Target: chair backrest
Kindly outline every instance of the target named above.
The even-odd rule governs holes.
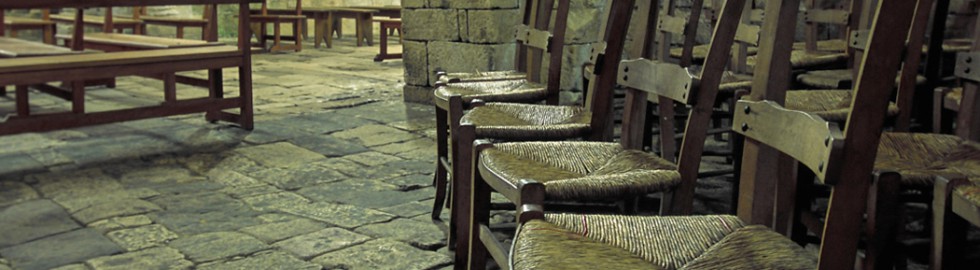
[[[698,75],[684,65],[689,63],[672,63],[662,60],[651,60],[647,58],[624,60],[619,64],[618,82],[627,88],[627,102],[624,115],[621,144],[627,148],[637,149],[642,146],[647,102],[648,98],[659,98],[662,102],[677,102],[693,107],[688,118],[686,131],[684,135],[678,167],[682,178],[682,183],[675,192],[683,195],[673,196],[674,200],[668,204],[671,208],[663,211],[672,214],[689,214],[693,206],[691,199],[693,194],[713,106],[738,27],[738,23],[745,7],[745,0],[729,0],[723,8],[713,34],[705,64]],[[657,33],[647,33],[643,39],[652,40]],[[654,56],[648,51],[642,54],[645,58]],[[654,7],[650,14],[657,14]],[[644,50],[640,47],[631,50]],[[661,57],[664,51],[660,49]],[[661,29],[656,30],[661,33]]]
[[[521,6],[522,22],[516,28],[516,37],[518,48],[515,61],[516,69],[526,73],[529,81],[538,83],[546,81],[549,92],[549,104],[556,104],[561,81],[561,71],[568,17],[570,10],[570,0],[524,0]],[[548,55],[548,71],[542,75],[542,69],[545,59],[545,55]],[[549,28],[553,20],[555,25]],[[553,12],[557,4],[557,11]]]
[[[688,67],[692,64],[693,58],[693,51],[696,41],[698,26],[704,0],[692,0],[690,8],[690,13],[686,16],[679,16],[675,14],[676,9],[674,0],[665,0],[663,6],[664,8],[656,18],[656,28],[659,33],[657,36],[658,50],[656,54],[651,56],[664,61],[670,57],[670,51],[674,35],[680,35],[682,42],[682,52],[679,61],[681,67]]]
[[[820,40],[820,27],[827,25],[835,25],[840,27],[841,33],[846,38],[849,34],[851,30],[858,29],[861,22],[858,14],[861,14],[861,9],[865,1],[872,1],[870,0],[858,0],[844,1],[849,4],[849,9],[826,9],[818,8],[818,0],[806,0],[806,10],[803,15],[805,37],[805,50],[809,53],[815,53],[819,52],[818,45],[818,40]]]
[[[746,142],[771,148],[792,157],[815,172],[819,179],[833,188],[820,248],[819,269],[852,269],[854,265],[873,168],[889,98],[895,83],[894,79],[901,64],[906,36],[893,33],[908,33],[915,9],[907,8],[924,2],[913,0],[879,1],[868,48],[855,85],[849,116],[843,131],[831,123],[808,113],[783,109],[779,104],[787,88],[785,84],[775,88],[761,81],[754,87],[752,96],[759,100],[768,100],[773,95],[774,101],[738,101],[733,129],[747,138]],[[766,69],[784,67],[789,59],[778,55],[772,51],[787,53],[789,44],[774,42],[792,31],[774,25],[768,25],[763,28],[775,27],[776,37],[764,37],[759,56],[770,54],[777,57],[759,57],[773,63],[760,62],[756,73],[763,75],[778,74]],[[785,14],[795,11],[793,0],[767,2],[776,13]],[[743,171],[755,171],[777,165],[760,162],[760,159],[743,160]],[[773,192],[776,188],[742,189],[742,198],[750,198]],[[793,16],[779,17],[785,20]],[[771,207],[761,211],[773,211]],[[760,94],[755,90],[766,90]]]
[[[962,98],[958,112],[956,126],[956,135],[964,139],[975,141],[980,141],[980,116],[976,115],[975,109],[980,102],[980,68],[980,32],[980,19],[977,19],[977,24],[974,28],[973,44],[970,52],[958,53],[956,61],[956,66],[953,73],[959,78],[963,88]]]
[[[594,65],[587,75],[590,79],[584,108],[590,111],[591,115],[590,123],[592,130],[589,140],[597,141],[610,141],[613,133],[613,102],[612,93],[617,81],[618,64],[622,57],[627,35],[627,31],[633,12],[634,4],[633,0],[616,1],[606,1],[599,35],[603,42],[594,43],[590,60]]]

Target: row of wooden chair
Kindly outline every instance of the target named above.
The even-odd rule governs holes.
[[[919,160],[950,162],[967,168],[952,170],[956,175],[971,175],[970,141],[953,137],[881,132],[887,118],[895,119],[895,131],[908,131],[910,95],[923,80],[917,76],[924,35],[934,1],[881,1],[876,6],[857,0],[850,3],[850,11],[818,10],[810,0],[805,18],[808,31],[806,42],[794,46],[794,25],[798,15],[799,0],[770,1],[763,12],[755,12],[742,1],[732,0],[714,6],[718,15],[714,36],[702,60],[692,54],[699,51],[685,38],[678,65],[668,64],[670,26],[698,20],[671,17],[670,7],[660,15],[656,1],[637,1],[635,12],[632,1],[609,3],[603,43],[595,44],[585,108],[507,104],[523,94],[538,95],[523,102],[542,100],[552,89],[526,83],[540,76],[532,64],[544,56],[527,60],[519,54],[517,70],[484,74],[439,74],[441,86],[436,90],[440,149],[436,185],[443,192],[447,172],[451,179],[451,233],[456,234],[457,269],[483,267],[487,252],[500,262],[521,269],[563,269],[642,263],[668,268],[719,266],[706,261],[720,258],[732,263],[748,263],[756,268],[791,268],[811,266],[795,246],[751,226],[737,229],[745,224],[765,224],[803,244],[810,224],[821,241],[820,268],[830,269],[853,268],[863,221],[867,240],[865,265],[872,268],[888,268],[896,261],[881,259],[892,254],[901,217],[898,196],[907,183],[931,183],[940,174]],[[738,218],[728,217],[670,218],[543,214],[540,205],[562,201],[591,202],[626,201],[652,192],[671,191],[661,199],[661,213],[689,214],[708,122],[720,89],[751,88],[747,100],[732,107],[734,132],[747,137],[743,151]],[[690,107],[678,163],[668,150],[659,157],[639,150],[649,129],[644,124],[649,100],[656,100],[661,114],[674,112],[674,102]],[[591,140],[609,140],[595,132],[611,130],[611,125],[594,126],[587,120],[610,119],[611,90],[617,82],[628,89],[621,144],[578,142],[492,143],[478,138],[512,141],[575,138],[591,132]],[[489,191],[499,191],[517,206],[520,226],[509,257],[488,228]],[[552,10],[551,1],[527,1],[524,26],[517,31],[521,45],[538,44],[537,49],[527,49],[527,56],[563,40],[562,1],[558,1],[558,18],[549,34],[547,22],[534,26],[535,8]],[[822,72],[803,73],[805,64],[852,69],[822,73],[841,75],[834,88],[851,88],[827,93],[834,106],[813,106],[806,95],[822,95],[822,91],[791,91],[795,78],[806,81]],[[643,39],[635,39],[630,54],[658,60],[635,59],[619,63],[626,26],[632,13],[640,28],[659,25]],[[960,204],[958,213],[976,224],[977,206],[967,207],[976,194],[967,184],[952,196],[940,196],[940,186],[936,186],[936,203],[950,197],[945,206]],[[813,179],[831,188],[829,209],[823,218],[808,218],[802,213],[812,201]],[[830,52],[822,52],[814,35],[816,23],[841,23],[846,42],[834,41]],[[746,73],[744,82],[723,79],[726,65]],[[682,226],[696,231],[692,237],[679,236],[667,226]],[[688,60],[702,63],[700,77],[683,68]],[[604,243],[631,251],[591,251]],[[661,123],[661,145],[674,139],[663,131],[674,125]],[[811,174],[794,175],[797,162],[808,168]],[[960,117],[957,127],[968,127],[972,117]],[[669,254],[669,249],[683,249],[686,259]],[[437,218],[443,197],[437,196],[433,217]],[[942,232],[938,216],[948,212],[937,206],[937,232]],[[770,243],[748,245],[748,240],[769,239]],[[650,53],[656,35],[662,47]],[[674,246],[653,244],[648,241],[663,241]],[[750,25],[763,16],[761,27]],[[748,247],[749,254],[731,253]],[[955,190],[943,184],[945,195]],[[562,255],[581,247],[572,257]],[[709,229],[720,222],[724,230]],[[853,88],[839,82],[853,80]],[[776,254],[778,261],[762,260]],[[899,97],[890,104],[894,92]]]

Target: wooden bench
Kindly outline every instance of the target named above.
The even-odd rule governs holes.
[[[390,54],[388,52],[388,36],[390,32],[389,30],[398,30],[400,34],[402,22],[401,24],[401,19],[396,19],[375,19],[372,21],[380,23],[380,52],[374,59],[375,62],[381,62],[387,59],[402,59],[402,53]],[[399,36],[399,40],[401,43],[401,36]]]
[[[51,56],[86,53],[90,53],[93,51],[74,51],[67,48],[41,43],[33,42],[12,38],[0,37],[0,59],[5,58],[21,58],[28,57]],[[46,85],[35,85],[34,87],[43,92],[48,93],[67,100],[71,99],[70,95],[64,95],[64,91],[54,87],[50,87]],[[17,103],[17,112],[29,112],[29,106],[25,103]],[[18,85],[18,96],[22,95],[26,95],[28,85]],[[5,85],[0,84],[0,96],[7,95]]]
[[[142,34],[142,26],[143,22],[136,16],[133,18],[117,17],[113,17],[111,23],[107,24],[105,19],[103,16],[85,15],[83,19],[84,26],[102,29],[107,32],[113,31],[122,32],[127,29],[131,30],[133,34]],[[51,15],[50,19],[56,23],[75,24],[75,17],[71,15],[61,14]],[[112,16],[112,8],[106,8],[105,11],[108,16]]]
[[[3,18],[3,23],[7,31],[10,31],[9,36],[14,38],[18,37],[18,33],[23,30],[40,30],[42,33],[42,38],[46,44],[54,44],[54,38],[55,26],[54,22],[50,21],[50,15],[48,10],[42,10],[42,14],[41,18],[9,17]],[[3,36],[3,29],[0,29],[0,36]],[[0,10],[0,14],[5,11]]]
[[[97,54],[78,54],[7,59],[0,61],[0,85],[33,85],[56,81],[72,81],[72,90],[65,93],[70,94],[72,103],[70,112],[52,113],[37,115],[24,111],[0,121],[0,135],[28,132],[41,132],[59,129],[157,117],[203,112],[209,121],[226,121],[238,123],[242,128],[251,130],[253,126],[251,75],[251,51],[248,45],[248,37],[243,33],[248,33],[248,5],[259,0],[104,0],[96,1],[35,0],[31,1],[0,2],[0,8],[49,8],[62,7],[85,8],[113,6],[214,4],[239,4],[239,35],[238,46],[191,46],[179,48],[113,52]],[[160,78],[164,80],[163,102],[156,105],[95,112],[85,112],[85,88],[82,82],[121,76],[139,76]],[[209,70],[209,96],[201,98],[178,99],[175,84],[176,78],[175,73],[196,70]],[[223,90],[222,68],[239,68],[239,93],[237,97],[226,98]],[[75,14],[76,22],[71,40],[85,40],[83,13],[79,9]],[[17,95],[17,104],[28,104],[29,98],[24,88],[25,95]],[[72,51],[82,50],[82,42],[72,42]],[[240,111],[233,113],[223,111],[236,108]],[[105,29],[117,29],[110,22]]]
[[[141,33],[147,33],[146,28],[149,25],[156,25],[171,26],[176,28],[176,38],[183,39],[185,34],[185,28],[191,27],[194,28],[201,28],[201,40],[216,41],[218,40],[216,28],[212,29],[215,24],[211,24],[211,18],[216,18],[217,7],[214,5],[206,5],[204,9],[203,14],[200,18],[170,17],[146,16],[147,7],[141,7],[138,12],[139,18],[143,23]]]
[[[315,47],[319,48],[322,43],[326,43],[327,48],[332,48],[333,34],[336,33],[338,37],[342,36],[342,19],[347,18],[355,19],[356,27],[357,46],[362,46],[366,43],[369,46],[373,45],[373,31],[371,25],[374,15],[378,10],[371,9],[336,7],[304,7],[302,11],[303,15],[314,20],[314,33]],[[291,14],[295,14],[295,10],[291,9],[267,9],[268,14],[281,14],[286,15]],[[251,12],[255,14],[262,12],[256,9]]]
[[[242,54],[236,46],[211,46],[207,47],[94,54],[86,54],[9,59],[0,63],[0,85],[31,85],[63,80],[74,81],[125,76],[158,76],[179,72],[205,69],[216,70],[223,68],[238,67],[244,64]],[[252,127],[250,106],[246,108],[245,103],[249,96],[231,98],[213,97],[184,100],[177,100],[175,87],[166,87],[164,102],[156,106],[91,113],[85,113],[84,100],[84,88],[76,88],[72,90],[72,112],[33,116],[28,113],[9,118],[6,122],[0,124],[0,135],[27,132],[40,132],[66,128],[199,112],[208,112],[208,119],[237,122],[247,129]],[[220,111],[233,108],[242,108],[243,112],[239,115],[228,114]],[[18,104],[27,104],[29,100],[27,96],[17,95]],[[220,82],[216,82],[215,88],[221,89]]]

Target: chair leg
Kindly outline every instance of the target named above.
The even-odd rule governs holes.
[[[28,85],[15,85],[16,97],[16,108],[18,116],[25,117],[30,115],[29,96]]]
[[[486,268],[488,251],[487,246],[481,239],[481,226],[489,226],[491,195],[491,188],[482,177],[482,175],[474,169],[479,165],[478,155],[482,150],[491,146],[488,144],[482,144],[475,147],[473,155],[473,162],[471,166],[474,170],[471,179],[471,208],[468,226],[470,238],[468,252],[468,260],[467,264],[470,270],[482,270]],[[464,265],[462,262],[456,261],[457,269]]]
[[[473,149],[473,144],[475,140],[475,126],[471,125],[461,125],[457,130],[457,135],[452,136],[457,139],[455,145],[456,149],[453,150],[454,159],[453,167],[452,188],[454,194],[451,220],[450,225],[456,232],[456,244],[455,261],[461,266],[470,260],[468,260],[471,236],[468,224],[472,215],[470,211],[471,195],[472,190],[471,186],[473,173],[472,163],[474,162]],[[479,234],[472,236],[479,238]]]
[[[442,161],[444,158],[448,160],[448,128],[447,111],[436,106],[436,126],[437,158],[435,163],[436,167],[435,174],[433,178],[433,184],[436,189],[435,201],[433,207],[431,218],[434,220],[440,219],[441,213],[445,203],[447,188],[447,170]]]
[[[901,176],[893,172],[877,173],[868,197],[867,210],[866,234],[869,238],[864,263],[865,269],[892,269],[896,260],[897,243],[896,239],[900,228],[904,226],[899,196],[901,189]]]
[[[295,43],[296,49],[295,47],[295,52],[300,52],[302,49],[302,44],[303,38],[305,31],[303,31],[303,25],[305,21],[306,20],[301,20],[299,21],[295,21],[294,24],[294,31]]]
[[[7,91],[5,86],[0,86],[0,96],[5,96],[7,95]]]
[[[455,227],[461,217],[456,208],[461,202],[457,201],[466,198],[460,197],[464,191],[468,196],[469,189],[461,189],[461,180],[466,178],[460,172],[459,165],[469,161],[462,159],[463,154],[460,152],[463,146],[460,142],[460,120],[463,113],[463,106],[461,97],[457,96],[452,96],[449,100],[448,120],[449,134],[449,147],[450,165],[449,192],[448,197],[450,212],[450,225],[451,229],[448,239],[450,249],[455,249],[456,245],[458,231]]]
[[[935,182],[933,202],[933,222],[931,255],[930,257],[931,269],[966,269],[963,265],[963,258],[965,254],[964,248],[967,230],[969,225],[967,221],[952,212],[951,204],[952,192],[956,186],[970,183],[964,179],[948,180],[939,176]]]

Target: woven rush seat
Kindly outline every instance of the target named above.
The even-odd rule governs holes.
[[[846,61],[847,57],[846,53],[829,52],[811,53],[800,50],[794,50],[791,54],[791,59],[790,59],[793,69],[797,69],[809,67],[830,65]],[[753,70],[755,69],[755,65],[757,60],[757,56],[749,56],[746,60],[746,64]]]
[[[819,116],[825,120],[832,122],[846,122],[852,99],[852,92],[849,90],[793,90],[786,93],[786,101],[785,105],[786,109],[805,111]],[[899,114],[899,108],[893,102],[889,104],[887,114],[890,118]]]
[[[878,151],[875,168],[879,170],[889,170],[899,172],[902,176],[902,182],[904,186],[927,188],[931,189],[934,181],[934,177],[938,175],[962,175],[968,177],[973,183],[980,183],[980,144],[959,138],[953,135],[908,133],[883,133]]]
[[[847,47],[846,41],[837,39],[833,40],[822,40],[817,42],[818,51],[825,52],[843,52]],[[692,54],[692,58],[697,62],[702,62],[707,56],[709,48],[709,44],[701,44],[693,47]],[[682,56],[682,48],[671,48],[670,53],[671,57],[678,58]],[[758,54],[758,47],[749,47],[747,50],[747,55],[751,56]],[[805,48],[805,42],[794,43],[793,48],[797,50],[801,50]]]
[[[457,83],[463,82],[484,81],[509,80],[517,80],[526,79],[527,75],[526,73],[514,70],[508,70],[506,71],[494,71],[470,73],[449,73],[442,76],[438,79],[453,80],[450,82]]]
[[[545,220],[533,220],[526,223],[518,230],[514,245],[513,269],[744,269],[815,269],[816,257],[788,239],[762,226],[745,226],[738,217],[723,215],[697,216],[623,216],[601,215],[545,214]]]
[[[448,101],[450,96],[460,95],[464,103],[472,102],[475,98],[488,102],[523,102],[539,100],[546,98],[548,94],[546,86],[542,84],[531,83],[526,80],[504,80],[500,81],[481,81],[454,83],[437,87],[433,94],[438,101]]]
[[[817,89],[828,89],[849,88],[851,83],[853,80],[853,71],[849,69],[835,69],[833,70],[819,70],[806,72],[797,76],[797,80],[804,85]],[[924,76],[918,75],[916,77],[916,84],[919,85],[925,83],[926,79]],[[896,78],[896,83],[900,82],[900,78]]]
[[[577,106],[560,106],[529,104],[505,103],[487,103],[486,105],[475,108],[461,118],[461,123],[470,123],[476,126],[476,137],[507,140],[554,140],[579,137],[586,135],[590,130],[591,114],[586,110]]]
[[[944,103],[952,105],[957,108],[959,108],[961,104],[963,97],[963,88],[961,87],[955,87],[957,88],[953,88],[945,95],[944,99]]]
[[[617,143],[591,142],[525,142],[523,143],[501,143],[481,152],[480,159],[482,166],[501,178],[516,185],[521,179],[530,179],[544,183],[546,199],[561,200],[597,200],[621,198],[630,195],[639,195],[669,190],[681,182],[680,174],[674,164],[650,153],[625,149]]]
[[[976,185],[967,185],[956,188],[954,192],[955,195],[961,197],[965,199],[969,202],[974,205],[980,206],[980,186]]]

